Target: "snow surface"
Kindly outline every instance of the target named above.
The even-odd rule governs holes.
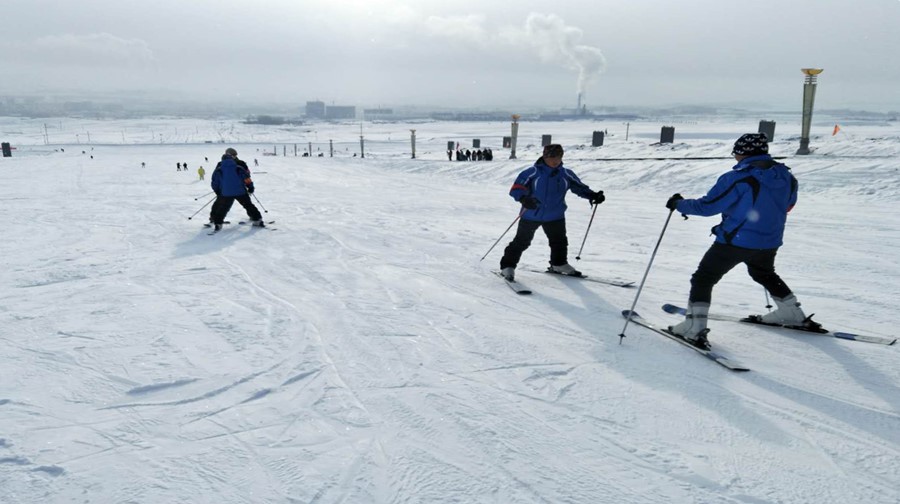
[[[14,157],[0,160],[6,183],[0,331],[0,502],[272,503],[895,503],[900,501],[900,345],[888,346],[723,322],[711,322],[711,343],[753,370],[733,373],[683,347],[633,324],[618,338],[637,291],[526,271],[546,267],[547,241],[539,232],[517,275],[536,293],[518,297],[493,275],[509,233],[484,261],[478,261],[518,214],[506,191],[516,174],[536,158],[542,133],[566,146],[565,164],[605,195],[578,261],[574,261],[591,216],[589,204],[569,195],[570,261],[590,276],[641,281],[669,212],[663,206],[672,191],[699,197],[730,165],[730,145],[740,133],[756,131],[758,118],[698,118],[676,122],[676,144],[652,145],[665,122],[631,122],[627,142],[623,122],[522,123],[517,161],[499,146],[509,123],[328,124],[273,128],[190,119],[111,121],[0,118],[0,139],[14,143]],[[815,122],[811,156],[796,156],[800,121],[780,118],[771,153],[785,158],[801,182],[800,202],[792,213],[776,266],[807,309],[828,328],[884,336],[896,336],[900,234],[900,124],[856,122],[831,137],[832,121]],[[635,309],[661,326],[679,320],[659,310],[664,302],[685,304],[691,273],[711,241],[708,230],[718,219],[674,216],[669,223]],[[227,145],[235,147],[252,168],[258,196],[276,232],[236,225],[245,213],[235,204],[224,232],[208,237],[205,222],[209,187],[195,176],[198,165],[211,169]],[[738,267],[715,288],[713,311],[735,315],[765,312],[766,294]],[[447,162],[446,141],[470,145],[473,137],[495,150],[494,162]],[[604,147],[590,148],[590,132],[609,129]],[[293,156],[294,143],[323,153],[325,158]],[[417,159],[410,159],[409,129],[417,129]],[[355,157],[361,132],[366,138],[366,158]],[[176,172],[175,162],[188,162],[190,172]]]

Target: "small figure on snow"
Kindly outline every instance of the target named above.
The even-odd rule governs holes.
[[[735,142],[732,153],[737,162],[730,172],[721,175],[705,196],[697,199],[685,199],[677,192],[665,202],[668,209],[687,215],[711,216],[721,214],[723,220],[712,229],[716,238],[701,260],[692,277],[687,314],[683,322],[669,327],[669,331],[700,348],[709,348],[707,322],[713,288],[727,272],[742,263],[746,265],[751,279],[763,286],[773,297],[778,309],[760,317],[762,323],[813,327],[816,323],[807,319],[796,297],[775,271],[774,263],[778,249],[783,243],[783,235],[787,215],[798,200],[798,183],[788,167],[772,159],[768,152],[768,139],[764,133],[749,133],[743,135]]]
[[[581,276],[580,272],[567,263],[568,244],[565,217],[566,208],[565,197],[569,190],[581,197],[586,199],[593,205],[598,205],[605,201],[603,191],[594,191],[580,180],[574,172],[563,166],[563,147],[558,144],[552,144],[545,147],[542,155],[533,165],[520,173],[509,191],[509,195],[523,206],[515,237],[506,248],[500,262],[501,275],[510,281],[514,280],[515,269],[524,251],[529,247],[537,229],[542,228],[548,239],[551,252],[550,263],[550,272],[573,276]]]
[[[198,169],[199,180],[204,180],[205,171],[202,165]]]
[[[261,214],[252,202],[250,196],[255,191],[249,168],[245,162],[237,158],[237,150],[228,147],[214,170],[211,180],[211,186],[217,197],[213,205],[210,216],[213,223],[215,231],[221,230],[226,216],[236,199],[244,207],[250,220],[254,226],[265,227]]]
[[[175,164],[177,164],[177,171],[181,172],[181,163],[179,162]]]

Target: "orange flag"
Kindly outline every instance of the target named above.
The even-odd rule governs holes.
[[[840,130],[840,129],[839,125],[836,124],[833,131],[832,136],[835,136]]]

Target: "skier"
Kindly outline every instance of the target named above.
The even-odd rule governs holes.
[[[204,180],[205,171],[203,167],[201,165],[198,169],[199,180]]]
[[[571,276],[581,276],[580,272],[567,263],[568,242],[566,234],[565,215],[566,209],[565,196],[569,190],[579,196],[588,200],[593,205],[598,205],[605,200],[603,191],[594,192],[578,178],[576,174],[563,166],[562,158],[564,151],[560,144],[551,144],[544,148],[543,155],[530,167],[520,173],[509,191],[510,196],[523,206],[515,237],[506,248],[500,263],[501,275],[508,280],[514,280],[515,270],[522,254],[529,246],[537,229],[542,228],[548,239],[551,252],[550,263],[550,271]]]
[[[177,164],[177,171],[181,172],[181,163],[179,162],[175,164]]]
[[[764,133],[749,133],[743,135],[735,142],[732,153],[737,162],[730,172],[720,176],[713,187],[702,198],[686,199],[676,192],[666,203],[666,207],[686,215],[712,216],[721,213],[722,221],[711,230],[716,238],[701,260],[692,277],[688,308],[685,320],[674,326],[669,326],[669,331],[700,348],[709,349],[707,321],[713,288],[726,273],[739,264],[744,263],[751,278],[762,286],[773,296],[777,309],[759,318],[762,323],[805,326],[811,328],[819,325],[805,316],[796,297],[775,271],[774,264],[778,249],[783,243],[783,235],[787,214],[797,202],[798,183],[788,167],[772,159],[768,152],[768,139]]]
[[[244,207],[253,226],[265,227],[261,214],[252,202],[250,196],[255,191],[249,168],[245,162],[237,158],[237,150],[228,147],[214,170],[211,180],[211,186],[217,197],[211,211],[211,218],[213,222],[215,231],[221,230],[225,217],[236,199]]]

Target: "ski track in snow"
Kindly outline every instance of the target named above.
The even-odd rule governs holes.
[[[711,321],[711,342],[752,367],[750,373],[733,374],[634,324],[621,345],[618,336],[636,291],[523,271],[543,268],[548,254],[545,237],[538,233],[517,274],[535,293],[517,297],[491,273],[512,233],[482,262],[478,261],[518,211],[505,192],[518,171],[536,157],[536,141],[521,141],[520,159],[477,163],[446,162],[442,148],[425,147],[410,161],[407,142],[376,142],[366,159],[262,156],[279,138],[255,127],[194,121],[179,130],[228,136],[245,159],[260,158],[254,181],[278,234],[233,225],[215,236],[206,236],[207,207],[186,221],[204,202],[208,185],[174,169],[175,160],[212,169],[223,145],[103,145],[104,129],[115,139],[123,125],[91,122],[95,160],[69,145],[63,154],[24,134],[15,158],[4,159],[11,187],[29,187],[30,197],[4,196],[18,216],[6,228],[4,289],[0,298],[0,486],[9,502],[287,502],[718,503],[897,502],[900,496],[900,377],[896,348]],[[778,270],[826,328],[892,335],[897,301],[900,176],[891,164],[900,152],[896,125],[835,139],[818,137],[816,156],[787,159],[801,181],[801,201],[791,215]],[[578,266],[589,275],[640,281],[666,216],[663,204],[672,191],[701,195],[727,167],[727,160],[607,162],[599,157],[727,156],[731,140],[700,139],[664,147],[610,135],[603,150],[589,150],[579,136],[596,124],[547,124],[567,149],[566,162],[589,184],[606,192]],[[684,303],[691,273],[707,247],[713,218],[672,219],[636,309],[657,325],[678,320],[659,309],[663,302]],[[764,312],[763,291],[737,269],[717,286],[713,303],[720,313]],[[508,125],[432,123],[418,126],[421,138],[483,138],[486,144],[508,132]],[[585,233],[590,206],[571,195],[567,222],[572,259]],[[713,122],[709,131],[744,133],[741,123]],[[772,150],[791,153],[797,139],[774,141]],[[343,134],[339,125],[324,126],[317,135]],[[235,204],[228,218],[242,219],[244,210]]]

